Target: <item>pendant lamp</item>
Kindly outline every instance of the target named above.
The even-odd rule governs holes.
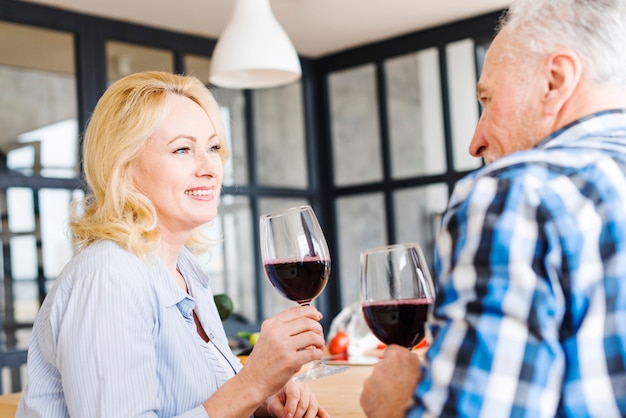
[[[273,87],[293,82],[301,78],[301,68],[299,58],[295,49],[286,33],[275,18],[273,14],[268,0],[235,0],[234,11],[224,31],[216,44],[211,61],[209,81],[219,87],[239,89],[252,89]]]

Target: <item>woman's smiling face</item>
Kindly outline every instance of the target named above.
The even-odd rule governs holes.
[[[148,141],[139,156],[137,166],[133,176],[136,187],[151,200],[156,209],[161,233],[165,235],[180,235],[184,241],[193,229],[214,219],[218,212],[218,203],[223,177],[223,162],[219,153],[220,141],[208,116],[200,106],[190,99],[180,95],[170,94],[167,99],[168,112],[161,125]]]

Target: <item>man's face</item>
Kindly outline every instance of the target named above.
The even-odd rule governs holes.
[[[550,133],[546,119],[542,119],[541,98],[542,94],[540,64],[538,58],[526,59],[520,57],[522,51],[516,51],[507,34],[503,32],[496,36],[487,54],[484,67],[477,88],[478,98],[484,109],[477,126],[469,148],[470,155],[481,157],[488,163],[516,151],[531,148]]]

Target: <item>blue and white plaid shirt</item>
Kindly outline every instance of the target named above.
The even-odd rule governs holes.
[[[450,200],[436,248],[436,270],[439,278],[437,299],[431,323],[433,340],[409,416],[482,417],[626,417],[626,109],[601,112],[581,119],[557,131],[534,148],[506,156],[476,171],[459,182]]]

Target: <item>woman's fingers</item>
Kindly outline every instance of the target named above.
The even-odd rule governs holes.
[[[289,321],[298,318],[303,317],[307,317],[316,321],[320,321],[323,317],[320,311],[312,306],[309,305],[305,306],[296,306],[285,310],[281,312],[272,318],[279,318],[285,321]]]
[[[321,407],[308,385],[298,382],[289,382],[283,390],[285,395],[285,399],[283,412],[283,416],[290,416],[294,418],[327,418],[328,416],[327,412]]]

